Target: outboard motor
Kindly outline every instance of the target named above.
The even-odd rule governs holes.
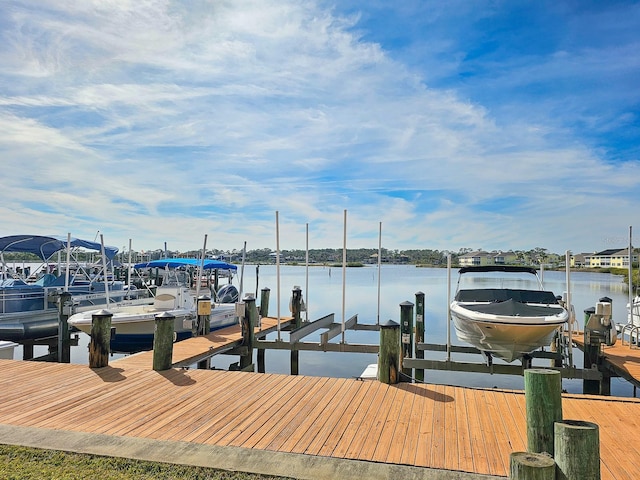
[[[238,301],[239,293],[237,288],[232,284],[228,284],[221,287],[218,291],[216,295],[217,301],[220,303],[235,303]]]

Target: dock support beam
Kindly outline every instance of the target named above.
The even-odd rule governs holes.
[[[579,480],[586,479],[601,480],[600,462],[599,429],[598,425],[590,422],[573,420],[555,422],[555,449],[554,456],[557,467],[557,480]]]
[[[243,300],[244,304],[244,315],[241,319],[242,324],[243,342],[243,346],[247,347],[248,353],[245,355],[241,355],[239,366],[240,370],[245,371],[253,371],[253,348],[255,341],[255,336],[254,329],[258,321],[258,312],[253,294],[247,294]]]
[[[60,293],[58,300],[59,315],[58,338],[58,363],[70,363],[70,357],[71,345],[69,327],[67,321],[71,315],[73,306],[71,298],[71,293],[67,292]]]
[[[420,359],[424,359],[424,350],[419,349],[417,348],[418,344],[424,343],[425,333],[425,320],[424,316],[425,296],[423,292],[419,291],[415,295],[416,314],[415,343],[414,348],[415,354],[415,358]],[[424,380],[424,369],[416,369],[414,374],[416,381],[423,382]]]
[[[403,358],[413,358],[413,318],[414,304],[408,301],[406,301],[400,304],[401,334],[402,354]],[[410,382],[413,377],[411,368],[404,368],[403,366],[402,371],[406,381],[407,377]]]
[[[89,368],[100,368],[108,366],[108,362],[110,351],[111,325],[112,313],[106,310],[100,310],[92,315],[91,339],[89,345]]]
[[[268,316],[269,308],[270,289],[266,287],[261,290],[261,294],[259,316],[261,318]],[[265,349],[258,348],[257,353],[257,368],[259,373],[265,373]]]
[[[172,364],[172,359],[174,335],[174,328],[175,316],[168,312],[164,312],[155,316],[155,326],[153,348],[153,371],[161,371],[170,369]]]
[[[380,325],[380,345],[378,361],[378,379],[381,383],[390,384],[398,384],[400,375],[402,356],[402,350],[400,342],[400,325],[392,320],[390,320],[385,323]]]
[[[291,311],[293,318],[293,328],[296,329],[301,327],[301,306],[302,292],[300,287],[296,286],[293,289],[292,294]],[[291,375],[299,375],[299,350],[291,350],[290,365]]]
[[[561,375],[559,371],[548,369],[527,369],[524,373],[528,453],[546,453],[550,455],[554,453],[554,422],[562,421]]]

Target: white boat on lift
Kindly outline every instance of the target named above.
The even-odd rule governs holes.
[[[518,266],[490,265],[489,266],[463,267],[459,270],[458,286],[455,297],[450,306],[450,313],[454,323],[458,339],[474,346],[487,355],[489,359],[494,356],[509,362],[522,358],[542,347],[550,344],[558,328],[562,327],[569,319],[569,313],[552,292],[544,290],[536,269],[529,267]],[[507,284],[516,287],[530,286],[531,281],[514,274],[532,274],[537,284],[537,288],[506,288]],[[462,284],[478,285],[482,288],[461,288]]]
[[[111,351],[116,352],[132,353],[153,348],[153,340],[156,315],[166,312],[174,316],[174,341],[178,341],[191,337],[198,329],[197,301],[190,287],[193,282],[194,272],[200,265],[200,259],[177,258],[157,260],[135,265],[134,269],[163,269],[162,282],[156,289],[153,305],[119,306],[108,310],[112,314],[111,325],[112,330]],[[209,318],[211,331],[232,325],[237,321],[235,306],[238,298],[238,292],[234,285],[228,284],[219,289],[216,293],[217,298],[225,297],[222,302],[214,301]],[[89,334],[91,333],[92,317],[100,310],[90,310],[72,315],[68,320],[69,325]],[[217,269],[232,272],[238,269],[235,265],[213,260],[205,260],[203,266],[204,271],[211,271]]]

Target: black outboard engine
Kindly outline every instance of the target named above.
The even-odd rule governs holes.
[[[234,286],[236,285],[228,284],[221,287],[216,294],[217,300],[220,303],[237,303],[239,295],[238,289]]]

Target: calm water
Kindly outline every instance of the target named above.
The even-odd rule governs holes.
[[[373,324],[391,319],[399,323],[400,303],[407,301],[415,303],[415,292],[425,292],[425,341],[432,343],[447,343],[447,270],[396,265],[383,265],[380,271],[380,309],[378,313],[378,266],[346,269],[346,292],[344,305],[345,319],[357,314],[359,323]],[[278,297],[276,269],[275,265],[261,265],[257,277],[255,265],[247,265],[244,270],[243,288],[245,293],[255,293],[266,287],[271,290],[269,310],[270,316],[277,316],[279,296],[281,317],[289,315],[289,300],[294,286],[301,286],[307,307],[308,320],[314,320],[333,312],[337,323],[343,319],[343,280],[341,267],[309,267],[308,292],[305,288],[307,269],[303,266],[280,266],[280,293]],[[608,296],[613,300],[614,321],[626,322],[627,289],[621,276],[584,272],[571,272],[572,300],[581,328],[583,324],[584,309],[594,306],[600,297]],[[301,351],[300,356],[300,375],[351,377],[360,375],[367,365],[378,361],[375,354],[356,354]],[[452,372],[425,371],[425,380],[434,383],[524,389],[523,377]],[[266,351],[266,371],[274,373],[289,373],[289,351]],[[560,296],[566,291],[565,272],[544,271],[545,288]],[[379,332],[346,331],[346,343],[379,344]],[[72,349],[72,363],[88,363],[88,336],[80,333],[80,344]],[[612,379],[612,395],[633,396],[633,387],[621,379]],[[572,393],[582,393],[582,380],[564,380],[563,388]],[[223,356],[213,358],[213,365],[218,368],[225,368],[238,357]],[[481,356],[452,354],[452,360],[482,362]],[[576,349],[573,354],[576,366],[582,366],[582,352]],[[321,330],[303,339],[307,342],[319,342]],[[452,269],[451,293],[455,292],[458,270]],[[428,358],[445,360],[445,354],[425,352]],[[457,339],[452,324],[451,339],[453,344],[462,345]],[[543,359],[533,365],[545,366]],[[281,338],[287,339],[287,332],[281,332]],[[21,353],[16,349],[16,358],[21,358]],[[338,343],[341,339],[339,335],[333,341]],[[278,335],[272,334],[269,338],[274,339]]]

